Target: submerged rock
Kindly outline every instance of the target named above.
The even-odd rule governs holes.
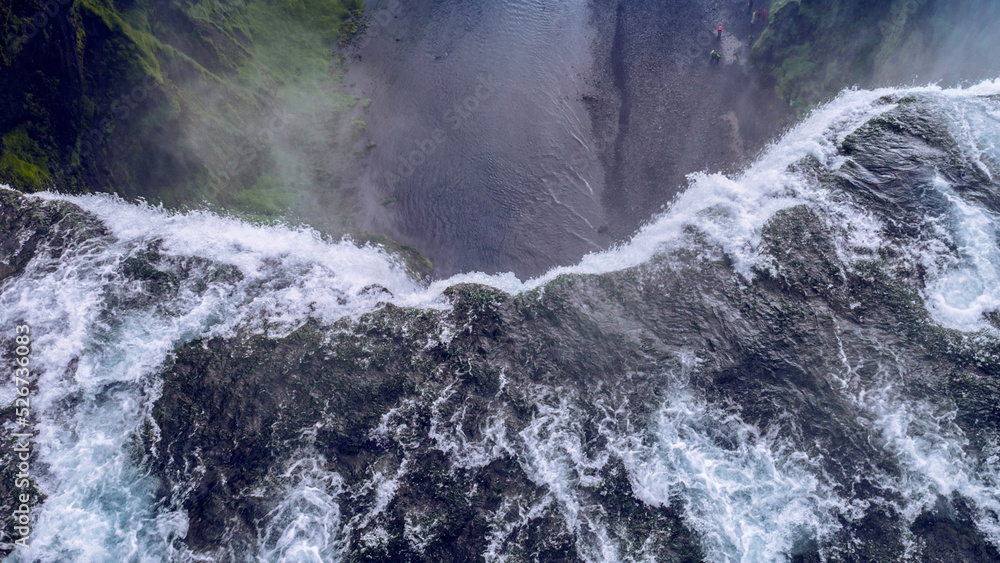
[[[1000,18],[1000,6],[987,0],[948,1],[944,0],[852,0],[833,3],[823,0],[777,0],[770,2],[769,23],[752,49],[752,64],[774,87],[776,94],[802,113],[853,84],[864,88],[907,83],[956,82],[995,79],[997,36],[989,31]]]
[[[106,230],[96,219],[81,212],[73,206],[60,202],[30,202],[13,190],[0,189],[0,228],[5,235],[0,241],[0,284],[5,284],[24,273],[25,269],[38,252],[44,252],[57,257],[68,247],[90,239],[98,239],[106,235]],[[6,556],[15,549],[14,541],[28,534],[16,533],[15,526],[25,524],[16,522],[10,515],[26,503],[31,513],[27,525],[29,529],[35,525],[36,507],[45,501],[46,495],[39,490],[37,479],[38,474],[37,437],[35,426],[37,420],[28,394],[28,417],[20,416],[24,405],[14,401],[0,409],[0,441],[5,445],[0,451],[0,513],[5,515],[0,533],[0,555]],[[15,327],[8,327],[9,339],[4,344],[6,358],[15,358]],[[29,447],[28,472],[21,471],[18,466],[24,461],[14,449],[19,444],[25,444]],[[34,366],[29,364],[28,386],[29,392],[37,389],[38,373]],[[11,377],[8,384],[14,386],[13,370],[16,366],[10,361]],[[15,433],[32,435],[31,439],[15,437]],[[21,495],[25,495],[29,502],[23,503]],[[28,319],[21,319],[20,323],[29,323]]]
[[[821,208],[801,204],[775,213],[764,227],[752,280],[736,273],[728,257],[692,248],[659,256],[641,266],[601,275],[565,275],[520,296],[469,283],[445,291],[452,304],[447,311],[406,309],[392,305],[328,326],[312,321],[282,338],[267,338],[246,330],[227,338],[191,342],[176,351],[153,415],[161,434],[146,437],[149,467],[164,480],[164,497],[191,518],[186,544],[218,559],[239,559],[250,553],[288,554],[279,535],[302,529],[272,517],[293,506],[295,489],[311,481],[289,469],[312,459],[316,475],[336,476],[326,490],[340,511],[324,553],[354,561],[467,561],[507,556],[519,560],[720,560],[736,552],[765,561],[779,556],[751,543],[760,540],[796,561],[900,560],[907,554],[958,561],[1000,561],[990,526],[989,465],[996,449],[1000,341],[989,330],[970,334],[939,327],[924,305],[928,267],[905,257],[907,247],[943,235],[929,227],[950,200],[932,187],[935,178],[947,178],[958,197],[993,210],[998,185],[963,157],[939,110],[917,98],[891,101],[896,107],[856,130],[841,145],[847,161],[835,170],[799,162],[795,168],[827,187],[834,199],[854,202],[880,221],[888,247],[865,249],[844,245],[852,225],[834,224]],[[924,471],[927,463],[952,463],[953,490],[941,489]],[[736,528],[715,527],[720,517]]]
[[[104,289],[94,299],[94,347],[101,348],[138,321],[172,329],[168,360],[120,381],[99,379],[71,358],[51,379],[70,390],[53,401],[51,419],[87,401],[140,427],[126,448],[144,475],[128,486],[154,488],[155,505],[138,518],[155,522],[176,558],[201,557],[222,561],[318,558],[350,561],[587,560],[719,561],[729,559],[815,561],[930,559],[1000,561],[996,546],[1000,381],[1000,343],[988,308],[969,298],[994,289],[966,281],[989,278],[991,222],[1000,169],[989,150],[973,159],[948,107],[929,96],[880,100],[881,116],[832,137],[829,157],[809,156],[778,172],[810,197],[780,194],[748,238],[722,239],[715,223],[690,220],[650,258],[604,273],[568,273],[515,295],[484,285],[461,283],[444,290],[434,307],[404,307],[424,286],[396,284],[387,268],[349,280],[350,270],[312,277],[332,259],[299,260],[271,242],[226,254],[237,267],[192,250],[184,236],[165,243],[160,226],[149,235],[116,235],[73,205],[1,193],[0,218],[12,234],[1,247],[9,284],[92,248],[115,248],[92,263]],[[699,212],[721,217],[751,210],[722,204]],[[995,111],[996,100],[973,98],[967,110]],[[109,345],[108,366],[134,361]],[[732,191],[754,184],[719,178],[720,188]],[[39,464],[41,493],[51,469]],[[211,248],[244,244],[227,238]]]

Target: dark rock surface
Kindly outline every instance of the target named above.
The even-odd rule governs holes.
[[[513,296],[479,285],[458,285],[447,290],[453,307],[446,312],[403,309],[392,305],[330,327],[310,322],[285,338],[269,339],[246,332],[225,340],[196,341],[177,350],[154,413],[160,439],[146,438],[147,463],[168,490],[188,492],[167,497],[192,518],[188,544],[224,560],[254,551],[262,516],[283,500],[280,494],[251,492],[288,486],[286,469],[294,459],[311,458],[342,479],[337,499],[349,532],[349,561],[455,561],[481,558],[487,551],[530,560],[591,560],[608,543],[622,556],[653,552],[660,561],[703,561],[706,539],[690,530],[683,493],[667,506],[642,502],[618,440],[627,435],[642,444],[656,443],[656,431],[645,422],[680,393],[690,392],[732,419],[716,418],[712,431],[718,446],[737,451],[745,439],[733,421],[752,425],[763,436],[780,436],[803,458],[817,460],[824,484],[840,497],[862,504],[861,514],[839,513],[839,531],[819,540],[805,536],[786,554],[797,561],[899,560],[911,548],[925,561],[1000,561],[1000,555],[973,522],[984,517],[962,493],[944,496],[910,523],[903,512],[908,503],[894,484],[911,470],[878,425],[879,413],[863,396],[895,388],[891,409],[957,409],[956,423],[968,439],[967,456],[984,456],[996,434],[1000,341],[986,333],[965,334],[933,324],[921,299],[924,271],[899,256],[899,248],[930,234],[927,229],[887,229],[892,244],[845,264],[837,254],[844,226],[828,225],[816,209],[802,205],[776,212],[763,231],[762,250],[773,266],[758,269],[750,282],[735,273],[728,259],[680,250],[636,268],[596,276],[564,275],[537,290]],[[937,173],[965,180],[962,198],[996,194],[997,185],[970,171],[943,130],[942,117],[914,98],[857,130],[842,150],[853,162],[834,172],[799,162],[839,198],[855,199],[890,226],[900,209],[920,209],[930,217],[937,203],[878,174],[909,155],[884,152],[902,143],[921,155],[904,174],[925,179]],[[539,464],[566,470],[567,483],[546,481]],[[390,481],[392,493],[380,502],[377,490]],[[212,541],[224,532],[231,540],[226,547]]]
[[[997,34],[992,31],[1000,21],[1000,4],[987,0],[885,0],[861,2],[831,2],[824,0],[780,0],[773,3],[769,27],[753,49],[753,63],[778,96],[789,101],[798,112],[805,112],[819,102],[838,93],[844,86],[855,85],[865,88],[913,83],[938,83],[952,85],[996,78],[1000,69]]]

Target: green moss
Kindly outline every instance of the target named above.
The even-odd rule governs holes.
[[[247,28],[253,41],[255,57],[248,61],[249,68],[244,68],[244,75],[253,81],[247,85],[254,88],[269,88],[272,83],[280,88],[286,86],[319,86],[316,80],[328,77],[331,62],[329,54],[324,48],[324,33],[309,28],[303,29],[302,25],[289,16],[280,4],[256,2],[249,5],[246,11]]]
[[[804,49],[799,49],[797,53],[792,53],[778,68],[775,73],[776,85],[776,92],[783,97],[787,96],[793,101],[803,96],[803,90],[802,85],[808,83],[809,77],[815,73],[817,64],[809,58]]]
[[[44,150],[28,136],[27,127],[23,125],[5,134],[2,138],[2,153],[0,153],[0,177],[8,179],[16,186],[32,191],[44,190],[52,180],[52,176],[47,157]]]
[[[135,48],[135,52],[123,53],[122,60],[134,60],[139,63],[146,74],[157,77],[162,82],[159,62],[155,53],[162,48],[161,42],[148,31],[149,26],[143,14],[133,10],[130,17],[132,21],[144,25],[145,30],[135,28],[123,19],[122,15],[109,0],[79,0],[73,5],[74,9],[88,12],[100,18],[110,31],[120,33],[127,37]],[[132,76],[133,80],[141,79],[141,76]]]
[[[353,95],[345,95],[340,96],[337,100],[337,111],[345,111],[354,107],[355,107],[360,99],[360,97]]]
[[[357,36],[366,30],[367,26],[363,18],[364,10],[359,7],[350,11],[349,16],[343,23],[339,41],[341,45],[345,45],[351,42]]]
[[[266,217],[276,217],[286,213],[294,203],[294,194],[290,193],[279,177],[273,174],[265,174],[258,178],[255,184],[248,189],[237,192],[232,197],[234,205],[238,210],[254,215],[260,215]]]
[[[792,2],[799,3],[801,0],[772,0],[769,10],[770,13],[775,13],[782,9],[785,5]]]
[[[350,195],[340,191],[341,160],[330,155],[349,157],[365,123],[348,114],[362,99],[344,92],[339,58],[330,52],[339,39],[363,29],[363,0],[221,0],[149,1],[82,0],[66,6],[67,33],[55,36],[51,27],[31,43],[46,56],[75,57],[74,72],[45,68],[45,82],[9,83],[0,75],[0,89],[20,92],[12,104],[0,109],[0,123],[29,124],[18,131],[1,130],[0,180],[29,191],[57,187],[70,192],[106,191],[180,208],[207,203],[252,219],[305,221],[336,237],[349,232]],[[37,12],[39,0],[28,0],[28,6],[0,7],[0,26],[17,26],[15,11]],[[4,45],[2,64],[34,64],[17,45]]]
[[[867,83],[875,68],[875,57],[887,40],[880,33],[877,23],[884,20],[898,1],[874,3],[853,2],[832,4],[818,0],[782,0],[771,4],[769,24],[752,50],[752,59],[755,66],[774,81],[776,93],[802,110],[848,85]]]

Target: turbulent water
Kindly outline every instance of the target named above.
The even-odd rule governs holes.
[[[815,111],[738,176],[694,174],[686,191],[627,244],[523,283],[512,276],[465,274],[427,284],[412,280],[403,264],[380,249],[323,239],[310,229],[252,225],[206,212],[172,213],[103,196],[5,195],[0,327],[30,324],[32,337],[34,478],[47,499],[34,509],[31,547],[14,550],[11,561],[386,560],[787,561],[1000,560],[1000,338],[1000,81],[968,88],[849,91]],[[13,404],[15,389],[4,384],[2,403]],[[7,413],[4,432],[17,431]]]

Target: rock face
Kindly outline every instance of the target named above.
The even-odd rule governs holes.
[[[267,216],[309,207],[319,185],[328,199],[339,193],[329,163],[319,164],[317,150],[325,157],[351,153],[353,138],[333,133],[321,144],[296,149],[287,137],[301,137],[304,118],[310,127],[326,126],[336,130],[345,112],[359,101],[338,89],[335,62],[327,47],[357,31],[362,1],[312,0],[305,2],[224,2],[211,5],[176,1],[143,4],[84,0],[32,1],[0,7],[0,32],[5,36],[0,51],[0,180],[30,192],[55,187],[69,193],[104,191],[174,206],[214,203],[242,212]],[[321,178],[292,174],[291,169],[310,165]],[[313,111],[327,116],[317,120]]]
[[[994,78],[998,62],[996,34],[990,31],[1000,19],[1000,7],[994,1],[970,0],[956,3],[940,0],[891,0],[830,3],[822,0],[775,0],[770,4],[769,24],[752,51],[752,63],[764,76],[769,76],[777,94],[802,112],[851,85],[870,87],[916,82],[922,83],[972,81]]]
[[[194,341],[176,350],[144,439],[144,463],[162,480],[165,503],[189,516],[188,547],[219,560],[240,560],[253,553],[282,554],[296,528],[294,514],[308,514],[323,494],[330,532],[325,548],[350,561],[468,561],[505,555],[516,560],[720,560],[738,553],[800,561],[902,560],[1000,561],[991,529],[1000,383],[1000,340],[988,329],[969,333],[940,327],[924,305],[932,268],[911,256],[914,249],[938,240],[943,258],[958,251],[954,231],[935,229],[953,201],[932,187],[944,177],[960,200],[998,213],[997,183],[959,150],[941,106],[916,96],[881,100],[894,107],[856,130],[841,143],[839,168],[806,159],[792,166],[803,180],[829,189],[830,200],[858,206],[882,225],[882,244],[867,249],[850,242],[854,225],[819,205],[793,205],[774,214],[762,230],[757,262],[749,279],[692,227],[688,246],[659,256],[640,266],[602,275],[563,275],[536,290],[513,296],[483,286],[464,284],[449,288],[450,310],[414,310],[387,304],[370,313],[327,326],[312,321],[283,338],[267,338],[247,329],[229,338]],[[928,467],[940,467],[951,485],[936,485]],[[734,532],[720,521],[754,525]],[[759,551],[759,540],[780,551]]]

